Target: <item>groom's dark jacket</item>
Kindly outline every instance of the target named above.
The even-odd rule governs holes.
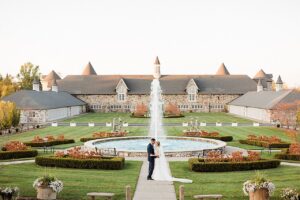
[[[154,162],[156,157],[157,156],[151,156],[151,154],[154,155],[155,154],[153,145],[150,143],[149,143],[147,147],[148,159],[149,162]]]

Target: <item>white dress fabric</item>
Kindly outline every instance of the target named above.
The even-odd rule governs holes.
[[[181,179],[172,177],[171,174],[168,162],[165,157],[164,152],[162,147],[156,147],[155,145],[155,154],[160,156],[159,157],[155,159],[155,165],[152,178],[157,181],[173,181],[187,183],[192,183],[192,180],[186,179]]]

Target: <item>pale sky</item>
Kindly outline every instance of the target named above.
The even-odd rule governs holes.
[[[104,74],[152,74],[155,56],[158,55],[162,64],[161,68],[162,74],[214,74],[223,61],[231,74],[247,74],[252,78],[261,67],[267,73],[273,73],[276,80],[279,73],[284,81],[290,86],[300,86],[300,0],[238,0],[234,1],[220,0],[109,0],[10,0],[0,0],[0,74],[9,73],[15,75],[22,64],[29,61],[40,66],[42,73],[47,74],[53,69],[63,75],[72,74],[81,74],[83,67],[90,61],[99,75]]]

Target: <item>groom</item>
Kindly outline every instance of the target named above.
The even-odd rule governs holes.
[[[153,145],[155,144],[155,140],[156,139],[152,138],[150,143],[148,144],[147,149],[148,156],[149,168],[149,172],[147,178],[147,180],[153,180],[152,177],[153,172],[155,164],[155,158],[159,157],[155,155],[154,147]]]

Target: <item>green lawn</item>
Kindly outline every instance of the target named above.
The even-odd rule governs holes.
[[[253,122],[250,120],[241,118],[225,113],[184,113],[185,117],[181,118],[165,118],[164,121],[166,123],[181,123],[186,121],[190,121],[192,118],[196,119],[200,122],[218,122],[216,121],[225,122],[235,122],[246,123]],[[110,122],[114,119],[112,118],[117,118],[119,117],[124,121],[131,123],[145,123],[149,122],[149,118],[134,118],[130,117],[131,113],[87,113],[89,114],[85,114],[77,116],[73,118],[64,120],[64,122],[96,122],[101,123],[106,122]]]
[[[173,176],[179,178],[185,178],[194,180],[192,184],[185,184],[185,200],[192,200],[193,195],[202,194],[220,194],[224,195],[224,199],[229,200],[246,200],[250,198],[245,196],[244,195],[242,189],[242,183],[251,178],[255,175],[255,171],[233,172],[226,172],[204,173],[200,173],[189,171],[187,162],[170,162],[170,166]],[[272,200],[279,199],[280,193],[282,188],[289,187],[295,187],[300,189],[300,167],[281,166],[275,169],[262,170],[260,171],[268,177],[276,186],[276,190],[274,196],[271,198]],[[178,195],[178,187],[183,183],[175,183],[175,187]]]
[[[86,193],[91,192],[111,192],[116,193],[115,200],[125,199],[124,189],[126,185],[130,185],[134,192],[142,163],[134,161],[127,161],[124,170],[93,170],[55,168],[46,168],[38,166],[34,164],[22,164],[16,165],[0,166],[0,186],[17,186],[20,188],[22,196],[35,196],[36,192],[32,186],[34,180],[46,173],[53,175],[63,181],[64,185],[63,191],[59,194],[58,198],[69,200],[73,200],[86,199]]]

